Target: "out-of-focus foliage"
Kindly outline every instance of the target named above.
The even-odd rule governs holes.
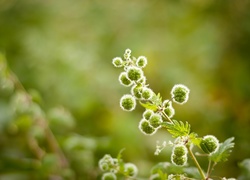
[[[155,92],[160,92],[164,99],[170,97],[170,89],[174,84],[181,83],[185,84],[191,89],[189,101],[185,106],[176,106],[175,119],[189,122],[199,135],[214,134],[221,142],[230,137],[235,136],[235,147],[227,163],[216,167],[215,174],[228,177],[237,177],[240,173],[237,163],[250,156],[249,130],[250,120],[250,20],[250,3],[246,0],[217,1],[213,0],[196,1],[190,0],[117,1],[113,0],[102,1],[92,0],[59,1],[37,0],[0,0],[0,63],[1,77],[0,100],[0,179],[55,179],[61,177],[72,179],[97,179],[100,172],[97,167],[97,162],[106,152],[114,156],[123,148],[127,148],[123,153],[125,161],[133,162],[138,166],[140,175],[148,177],[150,168],[162,161],[169,161],[170,153],[168,149],[158,157],[153,155],[156,140],[170,140],[170,136],[160,131],[152,137],[146,137],[138,131],[138,125],[142,108],[138,108],[136,113],[125,113],[119,107],[119,98],[127,92],[119,84],[117,78],[118,70],[114,68],[111,62],[113,57],[122,55],[126,48],[130,48],[135,56],[145,55],[148,59],[148,65],[145,69],[147,80]],[[51,143],[44,124],[48,125],[61,150]],[[17,76],[26,91],[22,89],[6,66],[7,65]],[[61,163],[62,154],[68,161],[64,167]],[[39,150],[34,150],[34,142],[38,144]]]

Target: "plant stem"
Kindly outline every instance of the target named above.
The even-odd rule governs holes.
[[[164,111],[162,111],[163,116],[171,123],[173,123],[173,121],[166,115]]]
[[[202,178],[202,180],[206,180],[205,174],[204,173],[197,160],[190,148],[190,146],[187,146],[188,151],[191,157],[195,163],[195,164],[197,167],[200,174]]]

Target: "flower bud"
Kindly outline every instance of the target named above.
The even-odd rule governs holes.
[[[163,102],[164,112],[169,118],[172,118],[174,116],[175,112],[174,108],[172,106],[172,102],[168,100],[166,100]]]
[[[162,119],[161,115],[157,114],[154,114],[150,117],[149,122],[152,127],[156,128],[160,127],[161,123],[162,123]]]
[[[171,162],[177,166],[184,166],[186,164],[187,160],[187,156],[188,155],[178,156],[173,153],[172,152],[171,158]]]
[[[120,57],[117,57],[113,58],[112,62],[115,67],[122,67],[123,65],[123,61]]]
[[[129,60],[131,55],[131,50],[130,49],[126,49],[124,55],[124,59]]]
[[[182,156],[187,155],[187,149],[185,145],[179,144],[177,145],[175,145],[173,149],[173,153],[177,156]]]
[[[135,96],[136,98],[140,99],[141,98],[142,90],[142,86],[140,85],[134,85],[131,89],[131,94]]]
[[[108,154],[106,154],[103,158],[99,160],[98,164],[100,169],[103,171],[107,171],[111,169],[113,165],[113,158]]]
[[[144,119],[142,119],[139,124],[139,127],[140,131],[146,135],[153,135],[156,131],[156,129],[150,125],[148,121]]]
[[[117,178],[115,174],[111,172],[106,172],[108,173],[104,173],[102,176],[102,180],[116,180]]]
[[[178,84],[174,86],[171,91],[171,95],[173,99],[174,102],[179,104],[183,104],[187,102],[189,95],[190,90],[185,86],[181,84]]]
[[[209,135],[206,136],[205,135],[200,143],[200,146],[203,151],[208,154],[213,153],[217,151],[219,147],[219,143],[218,139],[215,136]]]
[[[128,80],[127,73],[126,72],[122,72],[119,77],[119,82],[123,85],[128,87],[128,86],[132,85],[132,82],[129,78]]]
[[[136,166],[134,164],[130,163],[126,163],[124,166],[124,169],[126,170],[124,170],[126,174],[130,177],[136,177],[138,172],[138,170]]]
[[[147,120],[151,119],[150,118],[154,113],[152,110],[146,110],[145,112],[144,110],[143,117]]]
[[[136,105],[136,101],[134,97],[132,95],[128,94],[124,95],[120,100],[120,106],[123,110],[127,111],[131,111],[135,109]]]
[[[145,56],[141,56],[137,58],[139,59],[136,60],[136,65],[141,68],[144,68],[147,64],[147,58]]]
[[[149,88],[146,87],[142,88],[142,94],[141,95],[143,99],[148,100],[152,98],[153,94],[153,91]]]
[[[143,76],[143,72],[140,68],[133,66],[131,67],[130,67],[127,69],[128,77],[131,81],[138,81],[145,76]]]

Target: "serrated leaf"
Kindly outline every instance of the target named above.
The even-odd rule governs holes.
[[[159,92],[157,95],[155,93],[151,99],[152,103],[156,105],[156,106],[160,106],[162,103],[162,98],[160,94]]]
[[[144,103],[140,102],[141,106],[142,106],[147,109],[154,111],[156,111],[158,109],[157,105],[153,104],[149,102]]]
[[[230,137],[232,138],[229,138],[222,143],[220,145],[218,150],[209,157],[211,161],[218,163],[219,162],[223,162],[227,161],[227,158],[230,154],[235,143],[231,142],[234,140],[234,137]]]
[[[163,122],[162,125],[164,127],[168,129],[166,130],[168,130],[170,134],[172,134],[173,137],[176,138],[180,136],[186,136],[190,134],[190,128],[191,128],[189,123],[188,122],[184,123],[182,121],[172,120],[172,123],[167,122]]]
[[[196,133],[192,132],[189,136],[189,138],[193,144],[199,147],[200,147],[200,143],[202,139],[203,138],[198,137],[198,135]]]

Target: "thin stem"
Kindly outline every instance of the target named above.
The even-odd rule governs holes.
[[[162,111],[162,113],[164,117],[165,118],[171,123],[173,123],[173,121],[168,117],[164,111]]]
[[[209,161],[209,165],[207,173],[207,178],[208,180],[210,176],[212,171],[214,168],[216,164],[217,163],[213,163],[213,165],[210,159]]]
[[[211,171],[211,160],[209,160],[209,162],[207,172],[207,177],[208,179]]]
[[[200,174],[202,178],[202,180],[206,180],[205,174],[204,173],[197,160],[190,148],[190,146],[187,146],[188,151],[191,157],[195,163],[195,164],[197,167]]]

